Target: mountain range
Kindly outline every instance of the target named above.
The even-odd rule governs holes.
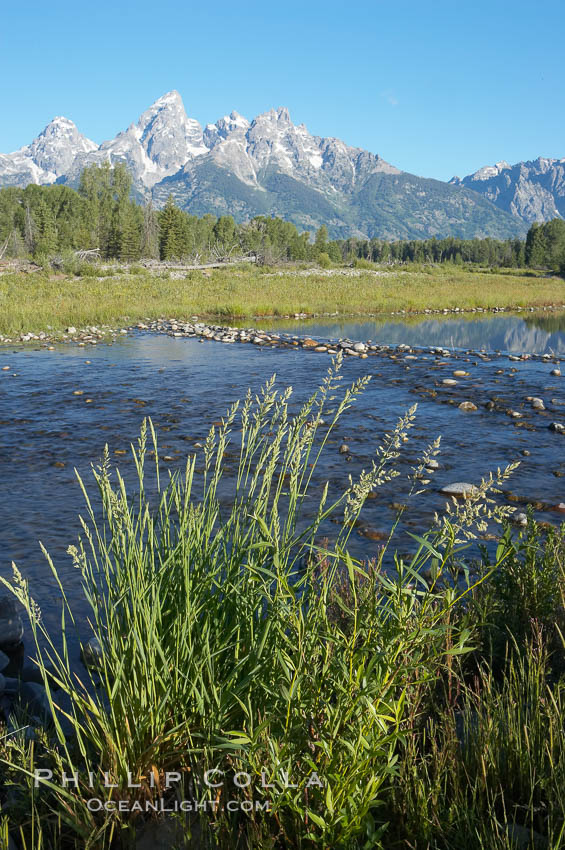
[[[204,127],[187,115],[180,95],[174,90],[159,98],[136,122],[110,140],[98,145],[80,133],[71,120],[57,116],[32,143],[11,154],[0,154],[0,186],[63,183],[77,187],[83,167],[93,164],[125,162],[133,178],[133,193],[138,200],[152,200],[160,208],[171,194],[180,207],[194,214],[231,214],[239,222],[260,214],[280,216],[295,223],[299,229],[314,230],[324,224],[332,237],[377,237],[387,239],[410,239],[451,236],[464,238],[524,236],[530,222],[565,215],[565,160],[540,159],[511,166],[504,162],[486,167],[463,179],[454,178],[448,183],[403,172],[374,153],[350,146],[338,139],[312,136],[303,124],[294,125],[286,108],[273,109],[249,121],[235,111]]]

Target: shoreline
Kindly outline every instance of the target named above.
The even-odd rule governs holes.
[[[433,344],[379,343],[371,339],[363,340],[340,338],[316,337],[272,330],[266,331],[258,327],[249,327],[217,325],[194,318],[190,321],[179,319],[160,319],[141,322],[122,328],[98,328],[94,326],[80,329],[70,328],[61,337],[44,335],[22,334],[20,339],[0,340],[0,353],[15,345],[24,347],[30,343],[40,343],[45,351],[56,351],[55,344],[71,344],[86,348],[91,345],[111,345],[118,339],[137,332],[164,334],[174,338],[197,338],[200,343],[213,342],[224,344],[250,344],[262,348],[276,348],[305,351],[310,353],[335,355],[341,353],[346,357],[356,357],[363,359],[376,355],[394,356],[394,352],[407,355],[415,352],[456,359],[470,354],[486,361],[498,358],[504,358],[512,362],[536,361],[557,364],[565,362],[565,354],[524,352],[518,354],[496,349],[456,348]],[[2,371],[9,371],[4,365]]]
[[[237,326],[211,324],[215,319],[219,318],[218,314],[205,314],[201,316],[193,315],[190,320],[186,318],[145,317],[143,322],[138,320],[130,323],[114,323],[120,327],[89,325],[79,328],[69,325],[65,331],[54,331],[48,326],[49,334],[45,330],[35,331],[22,331],[16,336],[4,336],[0,333],[0,351],[4,347],[22,343],[39,342],[48,347],[48,343],[75,342],[79,345],[89,343],[108,342],[108,335],[115,339],[132,331],[151,329],[153,325],[166,322],[181,325],[204,324],[218,332],[240,331],[245,330],[250,333],[254,330]],[[308,321],[318,319],[334,319],[338,321],[364,321],[390,317],[402,317],[408,319],[414,317],[429,317],[487,315],[530,313],[565,312],[565,304],[556,304],[537,306],[478,307],[413,310],[401,310],[373,313],[299,313],[282,315],[257,315],[246,317],[251,321],[257,323],[263,322]],[[235,315],[227,318],[240,319],[244,317]],[[256,332],[263,332],[258,327]]]

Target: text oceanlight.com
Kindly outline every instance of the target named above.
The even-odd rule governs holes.
[[[225,810],[233,812],[238,811],[250,812],[255,811],[271,811],[271,801],[267,799],[261,800],[242,800],[232,799],[222,802],[215,800],[179,800],[167,801],[161,797],[154,801],[104,800],[100,798],[92,798],[86,801],[89,810],[94,812],[98,811],[139,812],[198,812],[207,811],[216,812]]]

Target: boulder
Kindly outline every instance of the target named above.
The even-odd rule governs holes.
[[[24,634],[24,629],[22,620],[19,614],[15,599],[10,596],[2,596],[0,599],[0,649],[2,650],[15,648],[22,642]]]
[[[42,720],[48,719],[52,719],[51,709],[46,690],[42,685],[34,682],[22,682],[19,689],[19,695],[22,703],[30,713],[38,717]]]

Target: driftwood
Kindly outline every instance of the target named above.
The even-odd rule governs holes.
[[[153,260],[145,261],[141,261],[140,265],[147,268],[169,268],[175,270],[182,271],[203,270],[229,267],[241,263],[249,262],[252,263],[257,261],[256,256],[238,257],[234,258],[228,261],[225,260],[200,264],[184,264]]]
[[[100,251],[97,247],[96,249],[79,249],[74,252],[74,256],[83,261],[86,260],[96,260],[100,259]]]

